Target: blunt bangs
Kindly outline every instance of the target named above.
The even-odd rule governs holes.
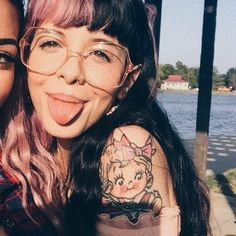
[[[26,31],[30,27],[40,26],[43,23],[47,22],[51,22],[57,26],[64,28],[73,27],[77,27],[90,24],[93,14],[92,4],[93,0],[66,0],[62,1],[54,0],[31,0],[29,3],[27,12],[26,17]]]
[[[146,18],[146,14],[144,6],[141,0],[109,0],[111,1],[103,0],[94,0],[94,9],[92,22],[88,26],[89,30],[94,31],[102,29],[104,33],[112,37],[117,38],[120,44],[127,47],[129,49],[131,60],[134,64],[143,64],[143,59],[142,42],[146,40],[141,39],[147,35],[148,27]]]

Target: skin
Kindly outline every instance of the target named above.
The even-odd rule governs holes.
[[[15,65],[10,58],[15,58],[17,53],[17,40],[19,32],[19,26],[17,20],[18,19],[17,12],[13,5],[11,4],[9,0],[1,0],[0,3],[1,14],[0,15],[0,86],[0,107],[1,107],[9,94],[11,90],[14,80],[14,73]],[[5,39],[10,39],[7,43]]]
[[[90,85],[84,79],[76,57],[70,57],[63,66],[58,69],[53,75],[44,75],[28,70],[28,82],[30,94],[36,111],[39,118],[47,132],[57,138],[59,148],[61,149],[61,153],[68,152],[70,148],[69,145],[71,139],[79,135],[86,130],[97,121],[97,120],[108,112],[117,97],[124,97],[124,91],[131,87],[138,75],[138,73],[133,73],[122,87],[110,89],[110,91],[106,91]],[[101,31],[93,32],[89,32],[86,27],[73,27],[66,29],[56,27],[49,23],[45,23],[39,27],[43,27],[58,30],[63,33],[69,49],[74,52],[81,52],[86,44],[99,39],[103,41],[108,41],[115,44],[119,44],[117,40],[106,35]],[[49,100],[51,100],[53,104],[53,109],[59,109],[68,105],[70,99],[74,99],[82,107],[74,119],[67,123],[62,124],[54,119],[49,105]],[[123,72],[112,74],[110,75],[116,77],[119,81],[123,76]],[[37,63],[30,58],[30,63]]]
[[[44,75],[28,69],[28,82],[30,94],[36,111],[39,118],[47,132],[57,138],[60,156],[65,160],[70,151],[70,143],[71,139],[81,134],[108,112],[117,98],[124,99],[129,88],[134,84],[139,74],[139,70],[137,70],[129,76],[126,82],[119,88],[112,88],[108,91],[90,85],[83,77],[84,76],[80,68],[77,57],[73,56],[68,59],[55,73],[48,75]],[[105,179],[109,179],[110,183],[104,191],[102,202],[105,204],[112,201],[123,203],[140,203],[147,192],[150,197],[147,203],[154,212],[158,213],[163,206],[167,206],[171,207],[176,205],[171,178],[165,156],[158,142],[145,130],[136,126],[126,126],[115,130],[111,139],[107,144],[107,147],[101,158],[100,175],[102,183],[105,185]],[[64,36],[70,51],[81,53],[87,43],[96,40],[101,40],[108,41],[114,44],[119,44],[117,40],[106,35],[101,31],[89,32],[85,26],[83,27],[63,29],[56,27],[49,23],[45,23],[39,27],[49,28],[60,31]],[[118,154],[115,150],[115,146],[111,140],[121,140],[122,135],[126,136],[133,149],[144,147],[151,144],[150,163],[144,163],[133,160],[128,165],[121,168],[117,162],[107,174],[106,163],[108,163],[110,158],[122,161],[126,157]],[[68,122],[62,122],[53,115],[52,108],[58,112],[70,103],[70,99],[81,105],[80,112],[73,119]],[[111,70],[110,75],[120,80],[123,76],[122,72]],[[34,65],[39,61],[30,57],[29,64]],[[123,174],[122,180],[117,178]],[[149,140],[153,140],[150,144]],[[51,100],[53,105],[50,105]]]
[[[162,207],[172,207],[176,206],[175,194],[174,194],[171,177],[165,155],[157,141],[145,130],[136,126],[126,126],[115,130],[108,142],[101,158],[100,175],[101,181],[103,185],[103,195],[102,200],[103,204],[111,204],[112,202],[116,202],[122,205],[124,203],[132,203],[136,204],[143,203],[143,198],[148,207],[155,215],[159,213]],[[148,157],[149,161],[141,158],[144,155],[137,149],[143,149],[149,144],[149,153]],[[127,215],[129,218],[129,212],[120,210],[118,215]],[[149,195],[148,201],[142,197]],[[125,161],[129,160],[128,164],[121,164]],[[126,137],[126,141],[121,141],[124,136]],[[140,158],[136,158],[138,154]],[[139,217],[138,213],[135,217]],[[110,212],[111,216],[114,213]],[[139,219],[132,219],[137,221]],[[143,211],[145,213],[145,207]]]

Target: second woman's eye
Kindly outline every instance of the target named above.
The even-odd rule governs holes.
[[[0,64],[1,68],[5,68],[16,62],[16,58],[18,58],[14,55],[9,54],[11,53],[0,51]]]

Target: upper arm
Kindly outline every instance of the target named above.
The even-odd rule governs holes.
[[[4,227],[0,226],[0,236],[7,236],[7,234],[3,228]]]
[[[153,210],[157,214],[163,206],[171,207],[176,205],[175,197],[173,191],[172,182],[167,162],[165,155],[160,145],[154,137],[144,129],[137,126],[125,126],[115,130],[109,139],[102,155],[100,165],[100,175],[102,186],[103,202],[106,204],[114,204],[119,205],[128,203],[130,206],[139,204]]]

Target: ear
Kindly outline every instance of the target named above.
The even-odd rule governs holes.
[[[123,100],[126,96],[129,90],[134,84],[138,78],[139,75],[141,71],[141,65],[136,65],[132,70],[132,71],[128,73],[127,77],[124,84],[122,86],[118,94],[118,96],[119,100]]]
[[[107,180],[103,187],[103,189],[104,193],[108,194],[112,191],[113,187],[113,185],[111,181]]]
[[[147,189],[150,189],[152,187],[153,183],[153,177],[151,173],[149,171],[147,174],[147,184],[146,185]]]

